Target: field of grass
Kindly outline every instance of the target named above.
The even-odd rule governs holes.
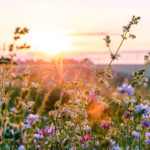
[[[118,53],[124,41],[130,38],[136,38],[133,34],[130,33],[130,29],[133,25],[137,24],[140,18],[134,16],[128,25],[123,27],[123,32],[121,36],[121,41],[115,53],[112,53],[110,46],[111,40],[109,36],[105,37],[106,46],[110,52],[111,60],[109,64],[105,66],[94,65],[86,59],[84,64],[63,64],[63,59],[52,65],[20,65],[15,62],[14,58],[18,50],[30,48],[26,43],[19,47],[15,45],[19,37],[29,32],[27,28],[16,28],[14,35],[14,42],[9,46],[10,58],[0,58],[0,78],[1,76],[0,86],[0,149],[5,150],[90,150],[150,150],[150,98],[149,93],[150,89],[149,78],[149,71],[148,67],[150,63],[150,54],[145,55],[144,59],[145,63],[140,66],[127,65],[121,66],[112,65],[115,60],[119,57]]]

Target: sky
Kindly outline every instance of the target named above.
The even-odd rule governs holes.
[[[133,15],[142,17],[138,25],[133,27],[132,32],[138,37],[134,40],[127,40],[121,49],[124,51],[143,51],[150,49],[149,33],[150,34],[150,0],[0,0],[0,47],[2,48],[5,42],[7,46],[12,40],[14,28],[18,26],[22,27],[26,27],[30,29],[30,33],[24,38],[31,46],[31,51],[52,54],[58,53],[62,51],[65,53],[66,51],[77,52],[86,52],[106,52],[107,49],[103,40],[104,36],[108,34],[111,36],[112,40],[111,46],[113,51],[118,47],[120,40],[120,35],[122,32],[122,26],[127,25]]]

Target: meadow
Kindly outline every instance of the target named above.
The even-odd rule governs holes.
[[[13,60],[19,50],[28,49],[31,47],[27,44],[17,45],[18,40],[24,35],[29,32],[27,28],[16,28],[14,34],[13,42],[9,47],[10,58],[1,57],[0,62],[0,75],[1,79],[0,84],[1,89],[0,93],[0,149],[3,150],[146,150],[150,149],[150,98],[149,94],[150,86],[148,77],[146,71],[150,63],[150,52],[143,58],[145,62],[141,68],[129,75],[129,73],[124,74],[115,72],[112,68],[113,62],[122,57],[119,57],[119,52],[122,45],[127,40],[136,38],[136,36],[130,33],[132,26],[136,25],[141,18],[133,16],[131,20],[127,25],[123,27],[123,31],[121,35],[121,42],[115,52],[113,54],[110,46],[111,40],[110,36],[106,36],[104,40],[110,53],[110,63],[101,69],[97,66],[93,64],[86,58],[81,64],[69,65],[63,65],[63,59],[58,60],[52,65],[44,65],[40,67],[37,65],[21,65]]]

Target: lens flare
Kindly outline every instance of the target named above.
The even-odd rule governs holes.
[[[95,103],[93,104],[88,108],[87,113],[89,115],[96,116],[101,115],[104,108],[104,104],[100,103]]]

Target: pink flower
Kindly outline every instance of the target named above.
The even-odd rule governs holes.
[[[41,131],[40,136],[43,136],[45,134],[42,132]]]
[[[87,135],[84,136],[84,141],[89,141],[90,139],[91,138]]]
[[[47,133],[48,131],[48,127],[45,127],[43,130],[44,133]]]
[[[80,138],[80,143],[83,144],[83,140],[81,139]]]

